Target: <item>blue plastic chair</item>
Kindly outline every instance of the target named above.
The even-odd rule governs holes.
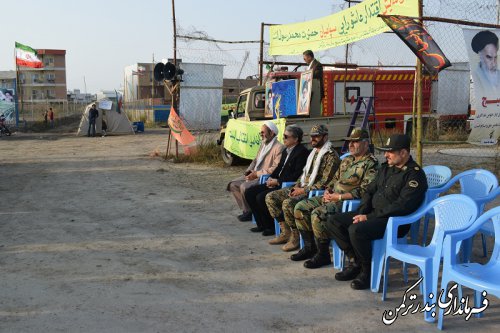
[[[259,184],[265,184],[267,180],[270,176],[269,174],[263,174],[265,175],[261,175],[259,179]],[[254,216],[252,213],[252,223],[255,224],[256,224],[256,221]]]
[[[386,298],[387,287],[389,278],[389,260],[391,257],[400,261],[416,265],[418,266],[423,277],[422,291],[424,304],[435,304],[437,296],[432,298],[428,295],[432,294],[436,296],[438,280],[439,268],[442,255],[442,250],[444,238],[447,234],[468,228],[474,221],[478,214],[477,204],[468,196],[457,194],[445,196],[437,199],[419,209],[413,214],[403,217],[391,217],[389,219],[386,231],[386,242],[384,266],[384,279],[382,301]],[[435,227],[432,239],[428,246],[423,246],[415,244],[399,244],[397,237],[398,227],[402,225],[413,223],[423,217],[429,210],[434,210],[435,214]],[[426,321],[433,322],[435,318],[428,312],[424,312],[424,318]]]
[[[500,298],[500,286],[498,278],[500,275],[500,207],[496,207],[482,214],[471,226],[465,230],[447,235],[443,247],[443,267],[441,284],[441,288],[444,292],[441,300],[446,303],[447,285],[452,281],[474,290],[475,308],[481,308],[483,299],[482,291],[486,292]],[[485,223],[490,223],[494,229],[495,243],[493,253],[488,263],[484,265],[477,263],[457,263],[456,253],[459,247],[460,242],[473,236],[478,232]],[[443,329],[443,322],[444,310],[440,308],[438,319],[438,328]],[[483,314],[480,313],[475,316],[479,317]]]
[[[450,179],[452,175],[451,169],[445,166],[437,165],[431,165],[423,167],[423,171],[425,172],[429,189],[438,189],[444,186]],[[412,243],[417,243],[419,228],[421,223],[415,223],[411,225],[410,234]],[[432,217],[432,214],[426,214],[424,220],[424,224],[422,240],[422,245],[425,245],[427,237],[429,218]],[[439,194],[438,192],[432,192],[432,195],[427,195],[426,199],[428,203],[437,198]]]
[[[482,213],[487,202],[491,201],[492,199],[489,194],[498,187],[498,181],[496,176],[488,170],[480,169],[473,169],[461,173],[455,176],[445,185],[439,188],[429,189],[427,191],[430,197],[436,197],[450,189],[454,184],[458,182],[460,183],[461,193],[470,197],[478,204],[478,215]],[[470,261],[472,249],[472,238],[464,241],[462,245],[464,262]],[[427,231],[427,224],[424,224],[424,236]]]
[[[493,225],[491,221],[487,221],[480,227],[479,232],[481,235],[482,244],[483,248],[483,256],[486,257],[487,255],[487,251],[486,236],[494,236],[494,230]],[[477,205],[484,205],[489,202],[494,200],[496,197],[500,196],[500,186],[495,189],[495,190],[491,191],[488,195],[482,198],[476,200]],[[471,241],[470,246],[472,246],[472,242]],[[471,250],[471,248],[469,252],[473,251]]]

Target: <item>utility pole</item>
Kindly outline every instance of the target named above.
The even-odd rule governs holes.
[[[416,131],[417,137],[417,163],[422,166],[423,164],[422,162],[423,158],[422,154],[423,152],[422,139],[423,131],[422,110],[423,98],[422,93],[423,89],[422,88],[423,84],[422,69],[422,63],[418,58],[417,63],[416,73],[417,87],[417,93],[416,91],[417,99],[417,133]],[[418,0],[419,14],[419,19],[423,27],[423,22],[422,18],[423,14],[423,0]]]

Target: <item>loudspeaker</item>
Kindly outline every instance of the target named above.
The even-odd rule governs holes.
[[[156,81],[163,82],[165,76],[164,75],[165,65],[162,63],[157,63],[154,68],[154,78]]]
[[[175,65],[169,62],[165,63],[167,64],[160,63],[156,64],[154,70],[154,77],[156,81],[173,80],[177,79],[177,76],[181,76],[184,74],[184,70],[175,67]]]

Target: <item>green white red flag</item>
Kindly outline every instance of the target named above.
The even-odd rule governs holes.
[[[17,42],[15,43],[16,65],[18,66],[22,66],[34,68],[42,68],[44,63],[40,60],[37,55],[37,51],[30,47]]]

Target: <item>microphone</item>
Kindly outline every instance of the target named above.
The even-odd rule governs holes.
[[[298,68],[304,65],[300,64],[296,66],[292,71],[293,72],[297,72]]]

